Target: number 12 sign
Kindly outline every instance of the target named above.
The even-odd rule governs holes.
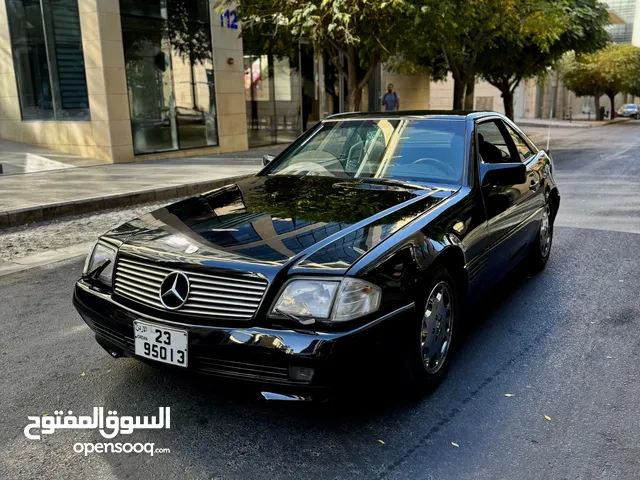
[[[224,13],[220,15],[220,26],[233,29],[238,29],[238,15],[236,10],[231,10],[227,9]]]

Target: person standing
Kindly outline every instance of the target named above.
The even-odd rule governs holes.
[[[307,130],[307,126],[309,117],[312,111],[313,105],[313,98],[305,92],[304,86],[302,89],[302,112],[303,132]]]
[[[382,100],[382,104],[385,111],[396,111],[400,109],[400,99],[398,94],[392,90],[394,89],[394,84],[389,84],[387,88],[387,92],[383,95]]]

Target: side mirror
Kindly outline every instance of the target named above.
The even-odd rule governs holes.
[[[521,163],[503,163],[489,164],[481,163],[480,168],[480,173],[481,185],[485,186],[489,185],[494,186],[507,186],[525,183],[527,178],[526,169],[525,165]]]
[[[266,154],[263,156],[262,163],[265,166],[275,159],[275,156],[270,154]]]

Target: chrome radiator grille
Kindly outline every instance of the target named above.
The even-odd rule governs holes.
[[[119,295],[146,305],[161,309],[166,310],[160,300],[160,286],[167,275],[172,272],[181,271],[189,278],[190,290],[185,305],[174,311],[200,316],[227,319],[249,320],[254,316],[263,297],[268,284],[267,280],[198,273],[162,267],[149,263],[131,259],[121,258],[116,265],[115,274],[115,292]]]

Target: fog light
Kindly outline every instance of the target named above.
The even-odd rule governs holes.
[[[294,381],[310,383],[312,379],[314,374],[314,369],[307,367],[289,366],[289,376],[290,380]]]

